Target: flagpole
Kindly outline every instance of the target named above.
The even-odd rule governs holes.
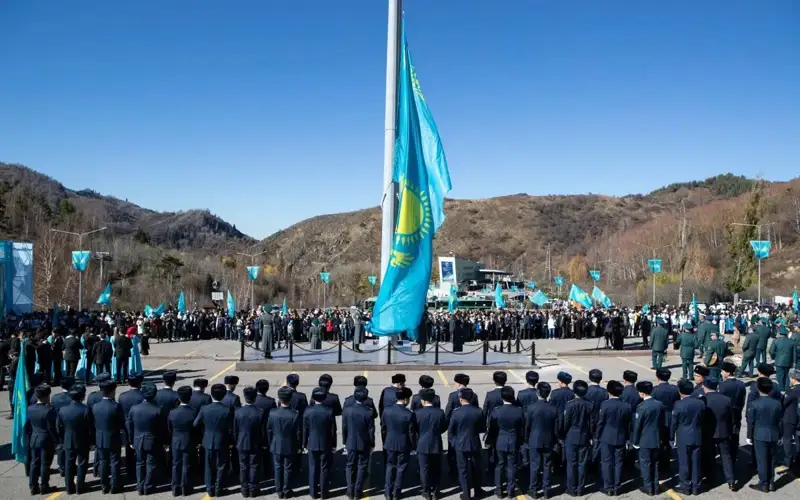
[[[396,129],[397,81],[399,62],[402,13],[402,0],[388,0],[387,51],[385,107],[384,167],[383,172],[382,223],[381,258],[381,282],[383,283],[386,272],[388,268],[396,219],[397,193],[397,186],[393,179]]]

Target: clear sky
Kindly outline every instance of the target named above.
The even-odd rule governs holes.
[[[387,1],[383,0],[135,0],[3,0],[0,4],[0,161],[24,163],[75,189],[89,188],[159,210],[208,208],[252,236],[262,237],[310,216],[378,205],[381,194]],[[524,193],[533,194],[646,192],[675,181],[699,179],[725,172],[783,180],[800,174],[800,3],[794,0],[481,0],[405,0],[407,34],[420,83],[442,135],[457,199]]]

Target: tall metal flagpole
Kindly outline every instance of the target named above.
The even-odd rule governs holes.
[[[389,264],[396,220],[397,200],[397,186],[393,179],[396,129],[397,81],[401,44],[402,0],[388,0],[387,45],[385,108],[384,168],[383,173],[382,222],[381,259],[381,282],[382,284]],[[379,344],[385,345],[392,339],[381,336]]]

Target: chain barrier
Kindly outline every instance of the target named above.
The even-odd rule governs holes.
[[[358,354],[367,353],[373,353],[381,351],[389,347],[390,344],[386,343],[388,344],[384,346],[377,349],[369,350],[361,350],[357,351],[353,349],[353,348],[346,344],[343,344],[343,347],[353,352],[360,353]]]
[[[445,352],[456,355],[466,355],[471,354],[483,349],[483,343],[481,343],[478,347],[471,351],[463,352],[457,352],[449,350],[445,348],[440,344],[439,349]]]
[[[296,348],[302,351],[310,353],[319,354],[326,353],[338,348],[338,344],[326,349],[315,350],[311,349],[307,349],[300,346],[299,344],[295,343],[293,348]]]
[[[395,349],[395,352],[408,356],[418,356],[423,355],[428,353],[428,351],[422,353],[410,351],[406,352],[402,350]]]

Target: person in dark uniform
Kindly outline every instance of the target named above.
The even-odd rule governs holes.
[[[368,384],[368,379],[365,377],[360,375],[354,377],[354,388],[358,388],[361,387],[366,389]],[[365,406],[371,409],[375,419],[378,415],[378,412],[376,408],[373,399],[367,396],[363,404]],[[345,400],[343,404],[343,409],[356,403],[354,395],[349,395]]]
[[[29,406],[27,410],[26,433],[28,439],[30,464],[29,469],[29,486],[31,495],[46,494],[50,493],[50,467],[58,440],[57,420],[58,416],[56,411],[50,404],[50,394],[51,390],[49,386],[44,385],[36,387],[34,391],[37,401],[35,405]]]
[[[551,389],[550,384],[546,382],[540,382],[537,386],[538,400],[527,408],[525,415],[525,430],[524,434],[528,449],[530,464],[530,478],[528,492],[529,496],[537,497],[538,493],[539,476],[541,472],[544,498],[548,498],[551,484],[551,457],[556,444],[559,418],[555,406],[548,402]]]
[[[193,389],[189,403],[189,406],[193,408],[196,414],[199,413],[200,409],[204,406],[212,403],[212,399],[210,395],[205,392],[205,391],[208,386],[208,380],[203,378],[198,378],[193,381]]]
[[[306,394],[305,394],[296,390],[299,385],[299,375],[293,373],[286,376],[286,385],[292,390],[291,401],[289,407],[291,409],[297,411],[301,419],[303,414],[308,406],[308,400]]]
[[[789,387],[789,371],[794,365],[798,358],[797,352],[797,348],[794,341],[787,338],[788,330],[782,326],[777,330],[777,338],[772,343],[769,349],[769,356],[774,362],[776,370],[776,379],[779,392],[786,392]]]
[[[337,394],[330,392],[333,382],[332,376],[328,374],[324,374],[319,377],[318,386],[324,390],[326,396],[321,403],[328,407],[333,411],[334,417],[341,416],[343,410],[339,396]],[[309,402],[309,406],[312,406],[316,404],[320,404],[320,402],[316,401],[312,398]]]
[[[40,333],[36,338],[35,354],[38,365],[38,370],[42,372],[44,376],[44,380],[43,382],[49,385],[51,381],[50,381],[52,366],[52,348],[51,344],[47,342],[43,334]]]
[[[687,380],[691,378],[695,352],[698,346],[698,338],[692,332],[693,326],[688,322],[681,327],[681,332],[677,337],[675,343],[675,348],[679,350],[679,354],[681,359],[682,377]]]
[[[755,360],[756,364],[765,363],[767,362],[767,352],[768,342],[772,335],[769,327],[767,323],[769,321],[764,317],[760,317],[758,323],[754,328],[757,338],[756,355]]]
[[[114,350],[114,354],[116,366],[116,382],[118,385],[125,381],[129,382],[129,360],[131,356],[132,347],[132,340],[124,334],[117,334],[114,339],[115,345]]]
[[[751,384],[746,399],[746,407],[749,407],[752,402],[760,397],[760,393],[757,384]],[[772,366],[765,363],[762,363],[757,366],[757,371],[760,377],[768,378],[776,372]],[[776,384],[773,384],[769,396],[777,401],[782,403],[783,397],[778,389]]]
[[[101,341],[95,343],[92,349],[92,354],[95,366],[96,366],[96,373],[101,374],[103,373],[111,375],[111,365],[114,353],[114,349],[110,342],[107,339],[107,335],[104,331],[101,337]]]
[[[515,404],[516,400],[513,387],[505,386],[500,391],[502,402],[501,406],[494,408],[490,415],[486,441],[491,444],[496,453],[497,460],[494,471],[495,485],[495,494],[501,499],[503,495],[503,476],[507,484],[505,491],[508,498],[515,498],[517,463],[517,454],[524,439],[524,429],[525,425],[523,409]]]
[[[451,420],[453,411],[460,407],[460,391],[468,386],[470,382],[470,378],[467,374],[459,373],[454,376],[455,391],[451,392],[448,397],[448,401],[445,410],[445,416],[448,422]],[[450,435],[448,430],[448,448],[447,452],[448,468],[452,475],[457,473],[457,463],[454,442],[455,435]],[[471,404],[477,408],[479,408],[478,396],[474,392],[470,392],[472,399]]]
[[[592,407],[593,413],[592,417],[594,422],[597,422],[601,404],[609,398],[607,390],[600,385],[603,378],[603,372],[598,369],[591,369],[588,374],[590,382],[588,391],[585,399],[592,403]],[[598,440],[593,440],[592,448],[590,451],[589,464],[595,464],[600,458],[600,449]]]
[[[742,361],[737,376],[741,378],[744,374],[751,379],[753,376],[753,367],[756,363],[755,362],[758,346],[758,335],[751,328],[747,333],[741,345],[742,349]]]
[[[424,500],[438,500],[440,496],[441,470],[441,456],[443,451],[441,434],[447,430],[447,421],[443,410],[433,404],[438,397],[432,388],[424,388],[417,394],[422,405],[414,412],[418,429],[417,450],[417,457],[419,465],[420,482],[422,489],[421,495]]]
[[[567,494],[572,496],[576,495],[582,496],[584,491],[588,453],[594,423],[592,419],[593,411],[592,404],[584,399],[588,391],[588,385],[585,381],[579,380],[574,383],[572,388],[575,398],[567,403],[565,407],[561,431],[564,441],[566,459],[567,463],[566,486]]]
[[[527,407],[534,403],[539,399],[536,390],[536,386],[539,381],[539,374],[534,371],[528,371],[525,376],[528,387],[519,391],[517,394],[517,399],[516,403],[523,411],[523,417],[527,412]],[[521,466],[527,468],[529,465],[529,457],[527,447],[527,442],[523,441],[521,445],[520,454]]]
[[[367,399],[368,392],[366,387],[357,386],[354,391],[352,404],[345,407],[342,418],[342,437],[347,457],[346,474],[347,485],[346,494],[348,500],[361,499],[371,451],[375,448],[375,427],[373,410],[367,407],[364,403]]]
[[[51,397],[50,404],[58,416],[60,409],[68,405],[72,402],[72,398],[69,393],[75,384],[75,381],[73,377],[64,376],[60,381],[62,392]],[[63,477],[64,475],[64,452],[62,444],[60,440],[56,440],[56,448],[57,462],[59,474]]]
[[[245,387],[243,391],[245,402],[243,406],[235,410],[234,423],[234,435],[239,459],[241,492],[244,498],[258,496],[258,474],[260,458],[267,444],[265,412],[255,405],[257,390],[253,387]]]
[[[122,437],[125,430],[125,416],[121,405],[114,400],[116,388],[116,384],[108,377],[100,382],[100,388],[102,396],[101,400],[90,407],[93,416],[95,428],[95,464],[103,493],[120,493],[122,489],[122,483],[119,478],[122,441]]]
[[[166,420],[166,416],[179,404],[177,391],[172,390],[177,380],[177,374],[173,371],[168,371],[163,374],[162,377],[165,387],[158,389],[154,402],[161,408]]]
[[[380,395],[378,406],[379,417],[382,419],[383,413],[387,407],[393,406],[396,402],[397,389],[401,389],[405,387],[406,377],[404,374],[396,374],[391,377],[391,385],[383,389]]]
[[[597,419],[597,425],[595,433],[595,440],[600,450],[602,467],[601,472],[603,483],[603,492],[610,496],[617,496],[621,487],[622,465],[625,447],[630,439],[632,413],[629,405],[619,399],[623,391],[623,385],[615,380],[610,380],[606,386],[608,399],[600,403],[600,408]]]
[[[226,394],[222,401],[222,404],[234,409],[242,407],[241,399],[235,392],[236,388],[239,383],[239,377],[234,375],[229,375],[224,377],[224,384],[226,387]]]
[[[656,369],[660,369],[663,365],[664,360],[669,342],[669,336],[667,331],[664,327],[665,323],[664,319],[659,317],[657,320],[657,326],[652,332],[649,345],[643,335],[643,340],[646,346],[648,344],[651,350],[651,368]]]
[[[675,443],[678,451],[677,455],[678,459],[680,486],[675,490],[684,495],[699,494],[701,486],[701,465],[700,461],[702,438],[702,423],[705,410],[705,404],[703,400],[692,396],[694,389],[693,383],[685,379],[681,379],[678,384],[681,398],[675,405],[673,410],[669,437],[671,442]]]
[[[631,370],[625,370],[623,373],[623,385],[624,387],[622,395],[620,399],[631,407],[632,414],[635,414],[637,406],[641,403],[642,399],[635,385],[638,380],[638,373]]]
[[[329,494],[329,482],[328,478],[333,462],[333,452],[336,447],[337,433],[333,406],[324,404],[330,394],[324,387],[317,387],[312,392],[311,404],[303,416],[303,435],[302,445],[308,452],[309,496],[313,498],[327,498]]]
[[[76,372],[78,363],[80,360],[80,352],[82,348],[80,338],[76,336],[73,330],[70,330],[68,335],[64,340],[64,346],[63,357],[66,368],[66,376],[74,377]]]
[[[291,495],[291,486],[293,465],[300,450],[301,438],[301,420],[300,413],[290,407],[293,396],[296,392],[290,387],[281,387],[278,392],[278,396],[280,404],[279,408],[270,413],[267,428],[267,436],[273,458],[275,490],[279,498],[283,499]]]
[[[434,378],[428,375],[422,375],[419,379],[420,391],[428,389],[432,389],[434,382]],[[418,393],[412,397],[410,405],[410,410],[413,412],[422,407],[421,399]],[[436,394],[432,405],[437,408],[441,408],[441,404],[439,396]]]
[[[86,392],[84,385],[75,385],[70,391],[71,403],[61,408],[58,415],[57,424],[59,439],[63,447],[65,458],[65,474],[66,490],[68,494],[83,493],[87,491],[85,482],[88,466],[88,458],[94,434],[94,428],[91,411],[83,402]]]
[[[255,386],[257,393],[256,399],[254,405],[265,412],[265,419],[268,419],[269,413],[277,407],[275,399],[267,395],[270,385],[268,381],[264,379],[261,379],[257,381]]]
[[[662,444],[662,430],[665,425],[665,409],[661,402],[652,398],[653,384],[647,380],[636,383],[636,388],[643,400],[637,407],[634,417],[632,441],[634,448],[638,450],[639,463],[643,481],[643,485],[640,491],[646,495],[653,496],[658,493],[659,483],[659,454]]]
[[[211,388],[212,403],[201,407],[193,423],[193,427],[202,429],[203,434],[202,443],[204,458],[204,474],[206,493],[211,497],[218,496],[224,491],[227,468],[229,461],[229,449],[232,443],[234,413],[232,408],[221,403],[226,395],[226,387],[221,384],[214,384]]]
[[[416,446],[417,426],[414,413],[407,408],[413,392],[407,387],[397,388],[395,397],[396,403],[390,407],[385,408],[381,423],[382,434],[386,436],[383,446],[387,456],[385,475],[384,497],[388,500],[399,500],[402,496],[402,489],[405,470],[408,464],[410,455]]]
[[[775,459],[778,441],[782,438],[781,418],[782,408],[781,403],[770,395],[774,389],[773,384],[767,377],[760,377],[755,384],[760,395],[747,405],[747,444],[752,445],[755,453],[759,479],[758,484],[751,484],[748,488],[765,493],[776,490],[774,479]]]
[[[171,478],[171,487],[173,496],[183,495],[188,497],[192,492],[190,480],[190,472],[196,450],[195,433],[193,423],[198,413],[190,404],[195,391],[189,386],[181,386],[176,392],[179,402],[178,406],[169,411],[167,422],[167,430],[171,437],[170,446],[172,471]]]
[[[84,372],[86,386],[90,384],[92,376],[92,368],[95,364],[94,359],[94,347],[100,340],[94,332],[94,331],[90,329],[83,335],[84,353],[86,364]]]
[[[502,371],[495,371],[492,376],[495,387],[493,390],[487,392],[484,399],[483,408],[483,412],[486,419],[486,428],[489,429],[489,420],[494,409],[503,405],[503,401],[501,395],[501,391],[507,381],[507,374]],[[490,471],[494,470],[497,463],[497,452],[493,445],[487,442],[488,450],[488,468]]]
[[[104,392],[100,386],[111,380],[110,374],[101,373],[96,376],[94,380],[98,387],[98,390],[94,391],[88,395],[86,401],[86,405],[91,409],[94,405],[102,400],[104,396]]]
[[[132,408],[144,401],[140,388],[141,388],[142,380],[141,376],[133,376],[129,378],[129,390],[124,392],[119,395],[118,400],[126,419],[126,422]],[[135,452],[133,448],[133,436],[128,434],[126,430],[122,437],[122,445],[125,449],[125,454],[126,474],[130,480],[135,480]]]
[[[652,398],[660,402],[664,408],[664,424],[660,438],[661,446],[659,457],[659,473],[667,476],[670,469],[671,453],[670,440],[668,434],[671,424],[672,413],[674,406],[680,399],[680,393],[677,386],[669,383],[671,376],[671,370],[664,368],[656,370],[656,377],[658,382],[653,388],[651,395]]]
[[[62,367],[64,344],[64,339],[59,330],[61,329],[56,329],[53,333],[53,339],[51,349],[51,353],[53,377],[52,381],[54,385],[59,385],[62,377]]]
[[[460,389],[459,400],[460,406],[453,411],[449,422],[448,431],[453,438],[453,444],[455,448],[458,474],[462,500],[467,500],[484,497],[481,487],[481,481],[482,469],[480,463],[482,446],[480,440],[480,435],[486,431],[486,421],[483,412],[471,403],[476,396],[470,388]],[[474,496],[470,496],[470,492],[474,490]]]
[[[792,468],[797,464],[800,448],[800,403],[800,370],[792,368],[789,372],[791,387],[786,393],[783,402],[782,429],[785,466]]]
[[[152,493],[156,485],[155,481],[157,461],[160,457],[159,453],[164,449],[166,433],[166,421],[161,409],[155,402],[157,390],[154,384],[148,382],[142,385],[141,392],[144,401],[134,406],[127,415],[126,424],[128,435],[132,437],[136,456],[137,491],[144,496]]]
[[[731,399],[727,396],[716,391],[720,383],[714,378],[704,379],[705,398],[708,424],[708,428],[702,431],[709,433],[713,442],[710,456],[713,463],[715,454],[719,451],[727,484],[731,491],[736,491],[736,485],[732,455],[730,449],[730,442],[733,426],[733,413]],[[706,468],[708,472],[706,477],[709,482],[714,483],[715,469],[714,464]],[[710,350],[715,349],[712,343]]]
[[[703,383],[706,378],[710,377],[710,369],[707,367],[702,365],[698,365],[694,367],[694,380],[695,386],[692,395],[694,397],[700,397],[704,396],[705,392]]]
[[[737,460],[739,445],[739,438],[742,422],[743,411],[745,404],[747,391],[746,386],[743,382],[735,377],[737,370],[737,366],[730,362],[724,362],[722,365],[722,377],[723,381],[719,384],[718,390],[720,394],[724,394],[730,398],[733,424],[731,430],[730,447],[732,462],[734,468]]]
[[[700,323],[697,327],[697,346],[700,356],[703,357],[708,346],[711,340],[711,333],[715,331],[715,326],[711,321],[710,317],[705,313],[700,313],[699,316]]]
[[[556,409],[560,420],[563,419],[565,407],[568,402],[574,399],[574,391],[568,386],[572,381],[572,375],[562,371],[557,374],[557,388],[553,390],[550,396],[550,402]],[[561,439],[559,439],[554,457],[562,468],[566,463],[565,449]]]

